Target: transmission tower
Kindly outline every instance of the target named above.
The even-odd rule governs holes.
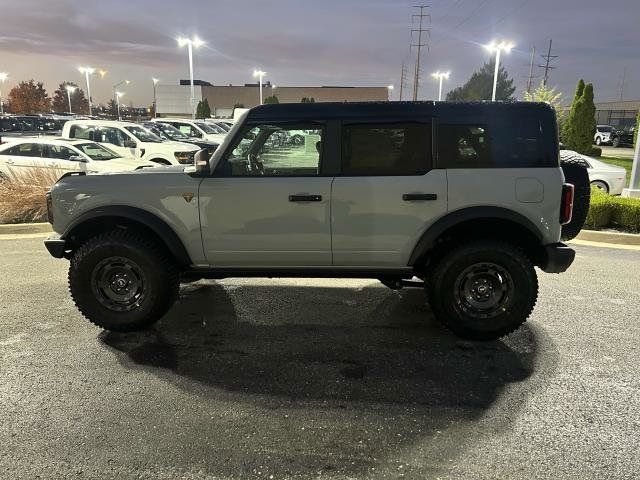
[[[402,101],[404,88],[406,84],[406,66],[404,62],[402,64],[402,68],[400,81],[400,85],[399,100]]]
[[[551,62],[559,57],[558,55],[551,55],[552,43],[552,39],[550,39],[548,49],[547,55],[540,55],[545,61],[545,65],[538,65],[539,67],[544,69],[543,83],[546,87],[547,84],[549,72],[557,67],[549,65]]]
[[[418,28],[410,30],[412,34],[418,33],[417,44],[412,43],[410,47],[416,47],[417,49],[413,91],[413,100],[416,101],[418,96],[420,73],[421,49],[426,46],[428,50],[430,35],[430,30],[431,18],[430,14],[425,14],[424,11],[431,7],[428,5],[413,6],[418,9],[420,13],[412,15],[412,20],[418,19]],[[424,19],[427,19],[428,23],[426,28],[424,28]]]

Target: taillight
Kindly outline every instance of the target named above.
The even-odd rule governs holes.
[[[571,184],[565,183],[562,188],[562,192],[560,214],[560,224],[563,225],[567,224],[571,222],[573,209],[574,197],[574,193],[575,187]]]
[[[52,200],[51,191],[47,191],[45,195],[46,200],[47,214],[48,223],[53,224],[54,219],[53,216]]]

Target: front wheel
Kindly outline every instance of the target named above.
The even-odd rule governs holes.
[[[612,145],[615,149],[616,148],[620,146],[620,141],[619,137],[615,137],[612,141]]]
[[[124,230],[114,230],[90,239],[77,250],[71,259],[69,273],[69,287],[72,298],[80,312],[91,322],[104,329],[121,332],[139,330],[149,326],[162,317],[169,309],[177,297],[179,284],[178,273],[173,263],[161,246],[141,235]]]
[[[602,143],[602,141],[600,137],[597,137],[595,142],[597,146],[600,146]]]
[[[537,277],[531,261],[518,249],[510,244],[488,240],[483,240],[457,247],[444,256],[431,272],[427,292],[431,307],[436,317],[443,325],[462,338],[474,340],[494,340],[514,331],[526,320],[532,311],[537,299],[538,287]]]

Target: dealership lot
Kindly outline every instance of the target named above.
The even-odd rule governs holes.
[[[541,295],[531,321],[504,341],[478,344],[456,340],[431,320],[420,290],[391,291],[370,280],[241,279],[200,282],[182,288],[180,302],[154,330],[140,334],[102,333],[82,319],[68,298],[65,263],[48,257],[39,238],[0,240],[0,439],[0,478],[496,478],[636,478],[640,465],[636,447],[640,442],[640,277],[640,251],[577,246],[576,264],[564,275],[541,275]]]

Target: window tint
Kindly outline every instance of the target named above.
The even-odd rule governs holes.
[[[95,141],[102,143],[108,143],[120,147],[124,147],[124,142],[128,137],[121,131],[117,128],[109,127],[102,127],[96,131],[96,136]]]
[[[42,145],[38,143],[22,143],[11,148],[7,150],[7,154],[11,155],[29,157],[40,157],[42,150]]]
[[[58,145],[47,145],[43,156],[50,159],[69,160],[73,156],[78,156],[78,154],[72,150],[64,146]]]
[[[323,140],[323,129],[312,125],[300,125],[283,127],[274,125],[260,125],[252,127],[246,127],[237,144],[222,164],[221,168],[224,175],[231,176],[316,176],[319,172]]]
[[[493,167],[491,159],[491,154],[487,130],[484,125],[450,125],[442,124],[438,126],[438,168],[486,168]]]
[[[69,134],[70,138],[76,138],[89,140],[93,140],[94,138],[95,127],[91,126],[79,125],[72,125],[70,128],[70,132]]]
[[[432,141],[431,124],[398,124],[394,125],[356,125],[344,126],[343,132],[342,173],[346,175],[420,175],[425,173],[431,168],[432,150]]]
[[[515,116],[496,117],[492,131],[493,138],[492,145],[494,166],[500,168],[511,168],[541,166],[545,166],[547,156],[543,142],[542,124],[536,116],[525,117],[521,115]]]

